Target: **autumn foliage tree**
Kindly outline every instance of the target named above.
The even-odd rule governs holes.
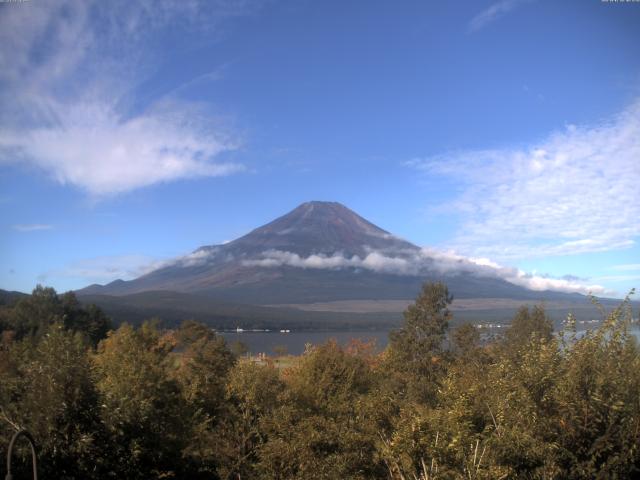
[[[569,315],[565,327],[555,334],[543,306],[523,307],[514,316],[510,330],[498,341],[483,340],[477,327],[465,324],[449,331],[451,298],[445,284],[427,283],[414,303],[406,310],[404,325],[390,336],[390,344],[381,353],[361,341],[344,347],[333,341],[307,348],[303,356],[287,358],[287,363],[255,363],[249,358],[236,358],[222,338],[206,326],[189,320],[176,329],[165,329],[153,320],[139,326],[123,325],[105,334],[105,316],[77,303],[75,297],[44,288],[0,312],[4,331],[0,344],[0,446],[5,447],[15,430],[26,427],[38,440],[42,478],[71,479],[135,478],[142,479],[432,479],[547,479],[636,478],[640,473],[640,350],[632,330],[634,313],[629,299],[604,316],[602,324],[590,332],[577,332],[575,319]]]

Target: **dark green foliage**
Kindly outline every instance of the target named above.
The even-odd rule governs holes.
[[[19,339],[27,335],[34,335],[44,330],[47,326],[56,322],[62,323],[64,311],[60,300],[56,292],[53,288],[38,285],[33,291],[31,296],[19,300],[9,315],[8,322],[11,328],[15,331]]]
[[[0,318],[0,328],[13,331],[17,339],[32,335],[40,335],[47,330],[49,326],[55,323],[63,324],[66,329],[80,332],[88,337],[89,341],[95,346],[105,336],[111,327],[110,319],[96,306],[91,304],[85,307],[80,304],[72,291],[59,296],[53,288],[38,285],[29,296],[25,296],[18,299],[14,306],[5,311]]]
[[[86,335],[91,343],[95,346],[99,341],[107,336],[107,332],[112,328],[110,319],[95,304],[90,304],[84,307],[79,303],[73,292],[67,292],[60,297],[63,310],[63,321],[66,328],[73,331],[77,331]]]
[[[480,343],[480,334],[477,328],[470,324],[463,324],[452,331],[451,335],[451,339],[455,353],[459,356],[464,358],[468,356],[477,349]]]
[[[444,343],[451,316],[448,306],[452,301],[447,288],[443,283],[426,283],[416,301],[405,310],[404,315],[405,322],[401,329],[390,333],[389,361],[390,373],[395,375],[397,382],[394,388],[402,392],[406,391],[407,398],[424,403],[434,403],[439,380],[445,370]]]
[[[553,335],[553,323],[548,317],[543,307],[537,304],[530,312],[529,307],[524,306],[519,309],[512,321],[511,326],[507,331],[505,335],[505,343],[511,348],[517,349],[528,343],[533,336],[546,340],[550,340]]]

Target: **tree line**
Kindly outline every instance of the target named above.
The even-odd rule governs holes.
[[[580,336],[570,314],[563,330],[557,335],[542,306],[520,308],[504,337],[482,343],[478,329],[466,324],[451,330],[451,298],[444,283],[426,283],[414,304],[404,312],[404,326],[391,333],[388,347],[379,353],[373,345],[356,341],[344,347],[333,341],[310,347],[287,368],[253,363],[234,355],[223,339],[205,325],[186,320],[179,328],[163,329],[156,320],[135,327],[124,323],[116,329],[97,307],[80,305],[71,292],[60,296],[51,288],[36,287],[32,295],[0,309],[0,447],[4,453],[13,432],[24,427],[37,439],[41,478],[72,479],[442,479],[540,479],[635,478],[640,472],[640,353],[634,336],[629,332],[634,317],[628,300],[604,316],[601,326]]]

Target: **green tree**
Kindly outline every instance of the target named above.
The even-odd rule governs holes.
[[[59,297],[62,308],[62,315],[64,324],[67,329],[81,332],[86,335],[93,346],[97,346],[98,342],[106,337],[108,332],[112,329],[112,323],[108,316],[98,307],[94,304],[90,304],[85,307],[82,306],[73,292],[67,292]]]
[[[446,285],[440,282],[425,284],[415,302],[404,311],[404,324],[401,329],[390,333],[390,342],[387,357],[390,375],[394,376],[393,389],[410,399],[421,402],[433,403],[436,397],[438,382],[445,370],[445,340],[451,316],[448,306],[453,302]]]
[[[82,306],[73,292],[58,295],[53,288],[38,285],[29,296],[21,299],[4,314],[5,329],[10,329],[14,331],[18,339],[31,335],[37,336],[48,330],[49,326],[55,323],[59,323],[69,330],[80,332],[87,336],[94,347],[104,337],[111,328],[111,320],[95,305]]]
[[[64,312],[59,298],[54,288],[37,285],[30,296],[20,299],[13,308],[9,315],[9,323],[11,327],[16,333],[17,338],[21,338],[28,335],[34,335],[43,332],[50,325],[56,322],[62,323]]]
[[[451,334],[451,340],[453,345],[453,349],[457,356],[464,358],[466,358],[478,349],[480,342],[480,332],[476,327],[468,323],[466,323],[454,329]]]
[[[532,336],[546,340],[550,340],[553,336],[553,323],[546,313],[542,305],[535,305],[532,310],[527,306],[523,306],[518,310],[513,319],[510,327],[505,334],[504,342],[507,348],[515,351],[524,346],[528,345]]]

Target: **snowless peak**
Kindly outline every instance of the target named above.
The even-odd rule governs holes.
[[[233,247],[247,247],[282,250],[307,255],[315,253],[333,254],[337,252],[353,255],[365,255],[368,249],[418,248],[395,237],[362,217],[338,202],[310,201],[300,205],[288,213],[232,242]]]

